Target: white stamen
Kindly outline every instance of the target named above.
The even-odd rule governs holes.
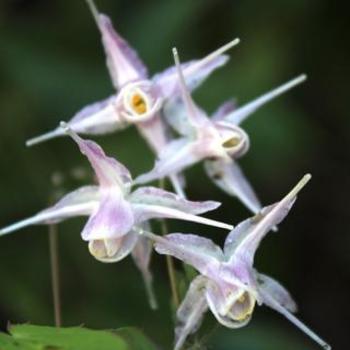
[[[97,26],[101,26],[99,24],[99,16],[100,14],[94,1],[92,0],[86,0],[86,2],[96,22]]]
[[[233,47],[239,44],[240,43],[240,39],[239,38],[235,38],[235,39],[224,45],[218,49],[208,55],[203,59],[198,62],[199,65],[203,66],[215,58],[219,56]]]
[[[254,112],[259,108],[292,88],[304,82],[308,77],[304,74],[301,75],[282,85],[259,97],[236,110],[225,117],[225,119],[237,125],[244,121],[248,116]]]
[[[295,197],[300,191],[309,181],[312,177],[311,174],[307,174],[303,176],[303,177],[291,191],[286,195],[282,201],[286,201],[291,199]]]
[[[45,141],[59,136],[63,136],[62,130],[60,129],[56,129],[52,131],[51,131],[33,138],[26,141],[26,146],[29,147],[41,143]]]

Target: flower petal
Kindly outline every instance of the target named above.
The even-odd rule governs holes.
[[[267,293],[282,306],[289,311],[294,313],[297,312],[297,306],[290,294],[279,282],[272,278],[266,275],[260,273],[256,275],[257,279],[257,282],[259,290],[264,290],[264,293]]]
[[[185,106],[188,119],[190,123],[195,128],[203,127],[211,125],[210,121],[202,109],[198,108],[194,101],[188,88],[186,84],[182,70],[178,53],[176,48],[173,48],[173,53],[178,75],[178,82],[183,102]]]
[[[163,178],[172,174],[180,172],[186,168],[196,163],[201,160],[201,156],[196,153],[196,148],[198,148],[198,144],[194,142],[190,142],[187,138],[181,138],[170,142],[159,155],[159,160],[157,160],[154,167],[150,172],[143,174],[139,176],[134,180],[134,184],[141,184],[149,182],[154,180]]]
[[[207,302],[205,296],[205,287],[207,282],[206,278],[200,275],[195,278],[191,283],[184,299],[178,309],[176,314],[177,322],[175,330],[175,350],[181,349],[188,335],[192,334],[198,330],[202,322],[204,314],[208,308]]]
[[[168,124],[178,133],[183,136],[186,136],[194,138],[196,135],[196,130],[190,122],[187,115],[186,108],[181,98],[177,97],[169,100],[164,103],[163,110],[163,114]]]
[[[53,206],[40,212],[33,216],[6,227],[0,230],[0,236],[10,233],[30,225],[41,224],[50,224],[57,223],[66,219],[77,216],[83,216],[90,215],[98,207],[100,196],[98,186],[86,186],[69,193],[65,196]]]
[[[220,203],[215,201],[191,201],[183,198],[171,192],[161,189],[154,187],[140,187],[132,193],[129,197],[130,202],[136,204],[140,204],[161,206],[176,209],[188,213],[197,215],[202,214],[206,212],[214,210],[220,206]]]
[[[108,16],[99,13],[93,1],[94,0],[88,0],[89,7],[90,7],[102,36],[102,41],[107,58],[107,64],[111,78],[116,89],[120,88],[127,83],[133,81],[141,79],[146,79],[148,74],[145,66],[138,56],[135,50],[131,48],[127,42],[116,32],[110,19]]]
[[[102,187],[109,187],[114,186],[124,192],[128,192],[131,185],[131,175],[127,168],[112,157],[107,157],[102,148],[96,143],[92,141],[83,139],[71,130],[69,128],[65,123],[61,123],[61,125],[65,130],[79,146],[81,152],[87,157],[97,176],[99,183]]]
[[[200,85],[213,71],[227,63],[229,57],[222,54],[229,49],[239,43],[239,39],[235,39],[212,53],[201,59],[188,62],[181,65],[186,84],[191,91]],[[180,92],[178,81],[178,75],[176,67],[173,66],[154,76],[153,79],[154,83],[158,86],[164,97],[171,98],[181,93]]]
[[[279,96],[297,85],[298,85],[306,80],[306,75],[301,75],[297,77],[269,92],[242,106],[226,116],[225,119],[230,122],[238,125],[243,122],[246,118],[256,111],[261,107],[275,98]]]
[[[132,231],[121,237],[117,238],[109,239],[91,240],[89,243],[89,250],[92,255],[98,260],[105,263],[112,263],[117,262],[123,259],[132,252],[136,245],[139,238],[138,234]]]
[[[327,350],[331,350],[331,346],[328,344],[314,332],[303,323],[297,318],[289,311],[279,303],[279,300],[276,300],[274,296],[267,290],[263,289],[259,290],[264,303],[271,308],[280,313],[284,316],[297,327],[322,347]]]
[[[231,113],[237,108],[236,103],[236,102],[232,100],[228,100],[218,107],[218,109],[213,113],[212,118],[213,121],[222,121],[227,115],[227,114]]]
[[[100,204],[97,210],[89,219],[82,232],[82,238],[87,241],[105,239],[118,238],[128,233],[132,228],[134,224],[134,215],[130,204],[122,197],[118,191],[106,191],[106,192],[100,202]]]
[[[149,267],[152,253],[153,249],[153,244],[151,240],[137,233],[139,238],[132,252],[132,257],[136,265],[139,269],[142,275],[144,282],[150,306],[154,310],[158,308],[158,304],[155,295],[153,287],[153,277]],[[142,229],[149,231],[151,226],[147,223],[142,224]]]
[[[250,210],[254,213],[256,213],[261,209],[261,205],[254,191],[244,175],[238,164],[233,159],[231,163],[224,159],[217,159],[213,161],[211,160],[206,160],[204,164],[206,172],[215,184],[224,191],[229,194],[235,196]]]
[[[112,96],[102,101],[96,102],[92,104],[85,107],[74,116],[67,124],[72,130],[78,133],[94,135],[101,135],[113,132],[116,130],[122,129],[127,126],[126,122],[122,119],[117,110],[115,104],[115,96]]]
[[[85,107],[77,113],[75,115],[71,120],[67,122],[67,126],[77,133],[95,135],[100,135],[110,133],[116,130],[125,128],[127,124],[120,116],[115,106],[115,97],[112,96],[102,101],[96,102]],[[31,146],[59,136],[66,136],[64,131],[60,126],[52,131],[42,135],[32,138],[26,142],[26,146]]]
[[[273,227],[278,225],[286,216],[296,200],[296,196],[303,186],[308,182],[311,177],[310,175],[305,175],[299,183],[279,202],[264,208],[255,216],[242,222],[227,236],[224,249],[225,255],[228,260],[228,264],[233,266],[239,261],[245,264],[249,269],[253,265],[254,255],[261,241],[264,237]]]
[[[155,248],[158,253],[161,254],[171,255],[179,259],[192,266],[205,276],[210,277],[217,274],[220,262],[223,260],[223,254],[221,248],[216,245],[209,239],[191,234],[186,234],[175,233],[164,236],[166,237],[155,237]]]
[[[228,230],[230,230],[234,227],[232,225],[218,221],[195,215],[180,210],[167,207],[159,205],[137,204],[132,205],[135,217],[135,222],[139,223],[153,219],[160,218],[175,219],[193,222],[211,226]]]
[[[137,123],[136,125],[139,131],[156,155],[160,154],[162,149],[166,146],[167,142],[166,133],[166,129],[163,121],[158,112],[154,117],[149,120],[142,122]]]

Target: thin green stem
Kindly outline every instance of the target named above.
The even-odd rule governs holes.
[[[171,291],[174,304],[176,308],[180,305],[180,299],[177,287],[176,275],[175,272],[174,262],[173,258],[169,255],[166,255],[166,259],[167,269],[169,277]],[[167,225],[165,220],[161,220],[161,235],[164,236],[168,233],[168,230]],[[163,179],[159,180],[159,187],[163,189],[165,189],[165,181],[166,180]]]
[[[53,301],[54,311],[55,327],[61,327],[62,323],[61,312],[60,289],[59,266],[58,246],[57,233],[57,225],[49,225],[49,248],[50,252],[51,274],[51,278]]]

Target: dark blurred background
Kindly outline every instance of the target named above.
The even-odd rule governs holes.
[[[250,118],[244,125],[251,137],[251,150],[240,162],[263,202],[267,204],[280,199],[304,173],[311,172],[314,177],[277,233],[270,234],[258,251],[256,268],[279,279],[292,293],[300,306],[299,317],[337,349],[346,349],[350,322],[349,309],[350,267],[350,168],[348,103],[349,99],[349,16],[341,2],[316,0],[260,1],[196,0],[96,1],[99,8],[111,16],[118,31],[136,48],[153,74],[172,64],[171,48],[177,45],[183,61],[205,55],[238,35],[242,43],[230,52],[232,58],[227,66],[214,74],[193,96],[210,112],[231,96],[243,103],[301,73],[306,72],[309,78],[306,83],[273,102]],[[70,139],[58,139],[27,150],[24,140],[53,128],[63,119],[67,120],[84,105],[107,96],[113,92],[106,68],[98,31],[84,1],[0,0],[0,99],[1,125],[0,129],[1,193],[0,227],[33,214],[46,206],[52,193],[52,173],[64,174],[64,189],[68,191],[90,180],[90,168]],[[169,349],[173,336],[168,280],[163,257],[154,256],[153,265],[156,289],[161,308],[156,313],[149,310],[139,274],[129,257],[118,264],[106,265],[93,260],[80,236],[84,219],[76,219],[59,225],[59,243],[61,262],[63,321],[66,326],[83,324],[96,328],[115,328],[127,325],[138,326],[165,349]],[[53,324],[47,227],[32,227],[0,239],[0,326],[5,329],[7,321]],[[284,318],[264,307],[257,307],[252,321],[245,329],[235,330],[216,328],[207,345],[213,349],[261,350],[318,348],[312,342]],[[107,150],[128,166],[135,176],[151,168],[154,159],[132,127],[125,131],[97,139]],[[224,205],[209,216],[236,223],[250,215],[239,202],[221,192],[207,179],[200,165],[187,172],[189,197],[195,199],[216,199]],[[208,235],[220,244],[223,240],[223,232],[201,226],[171,222],[169,229]],[[209,312],[201,335],[215,323]]]

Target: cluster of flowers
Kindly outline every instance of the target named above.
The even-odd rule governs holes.
[[[94,103],[82,109],[67,123],[61,122],[59,127],[48,133],[28,141],[26,145],[32,145],[57,136],[69,135],[77,144],[90,163],[95,173],[98,185],[84,186],[66,195],[55,205],[31,217],[0,230],[1,236],[29,225],[38,224],[55,224],[66,219],[78,216],[90,216],[81,234],[83,240],[88,242],[89,251],[97,259],[103,262],[116,262],[131,254],[142,273],[150,296],[151,306],[157,307],[151,286],[152,276],[149,269],[150,257],[153,246],[158,253],[171,255],[194,267],[200,273],[192,282],[184,299],[177,312],[177,320],[175,349],[180,349],[188,336],[198,329],[205,313],[209,308],[220,323],[228,328],[238,328],[248,324],[255,305],[265,304],[282,314],[326,349],[331,349],[328,345],[294,316],[296,305],[287,290],[272,278],[257,272],[253,267],[255,253],[263,237],[283,220],[295,202],[297,194],[310,178],[307,174],[281,201],[263,208],[235,161],[249,150],[249,137],[240,125],[247,117],[272,99],[305,80],[304,74],[241,107],[229,101],[220,106],[211,118],[192,100],[190,92],[197,87],[216,69],[224,65],[229,58],[223,53],[238,43],[238,38],[203,58],[181,64],[176,49],[172,50],[176,65],[150,78],[146,68],[136,53],[114,29],[108,16],[99,13],[92,0],[87,0],[101,34],[109,71],[116,92],[104,101]],[[203,217],[199,215],[215,209],[221,204],[214,201],[196,202],[185,198],[183,170],[200,161],[204,162],[205,170],[214,183],[229,194],[238,198],[255,215],[235,226]],[[99,145],[92,141],[82,139],[78,134],[103,134],[122,129],[134,123],[154,152],[157,160],[153,169],[133,180],[127,168],[115,159],[107,156]],[[173,233],[162,237],[151,232],[149,221],[156,218],[185,220],[229,230],[223,250],[207,238],[192,234]],[[169,178],[176,194],[157,187],[140,187],[133,191],[131,187],[165,177]],[[171,139],[170,126],[179,137]]]

